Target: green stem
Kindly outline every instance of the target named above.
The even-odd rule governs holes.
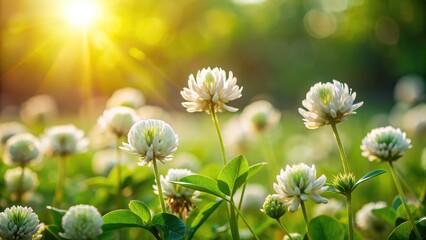
[[[241,209],[244,196],[247,184],[247,180],[246,182],[244,182],[240,198],[238,206],[239,211]]]
[[[224,145],[221,132],[220,130],[217,116],[214,110],[214,106],[215,105],[211,104],[212,105],[211,110],[211,114],[213,122],[215,126],[216,131],[218,136],[221,152],[223,163],[223,165],[226,165],[227,161],[226,156]]]
[[[350,194],[346,196],[347,198],[347,202],[346,207],[347,205],[348,224],[349,240],[353,240],[353,224],[352,209],[352,205],[351,196]]]
[[[397,176],[399,177],[398,179],[402,181],[402,183],[414,197],[418,203],[420,203],[419,199],[419,195],[414,191],[410,185],[411,184],[408,184],[404,177],[402,172],[395,166],[394,167],[395,171]]]
[[[58,207],[60,204],[62,200],[63,194],[63,189],[65,185],[66,171],[66,165],[67,157],[65,156],[61,156],[59,160],[58,169],[58,179],[57,186],[55,194],[52,205],[56,207]]]
[[[335,123],[332,123],[330,124],[332,127],[335,139],[338,145],[339,151],[341,157],[343,169],[344,169],[344,173],[347,174],[349,173],[349,169],[348,162],[343,146]]]
[[[422,238],[418,229],[417,228],[406,203],[406,199],[401,186],[395,173],[392,161],[387,161],[391,174],[395,184],[400,197],[403,205],[407,214],[408,219],[412,226],[417,239],[421,240]]]
[[[276,219],[278,223],[278,224],[281,228],[283,230],[284,234],[288,236],[290,240],[294,240],[290,233],[284,226],[281,222],[280,219]]]
[[[233,201],[231,199],[231,205],[234,206],[239,216],[241,216],[241,218],[245,224],[249,229],[253,236],[256,240],[260,240],[259,239],[253,228],[251,226],[247,221],[245,218],[238,209],[235,205]]]
[[[304,201],[300,200],[300,204],[301,204],[302,211],[304,218],[306,226],[307,235],[309,240],[312,240],[312,238],[309,231],[308,227],[309,223],[309,219],[307,214],[305,206]]]
[[[21,173],[18,181],[17,196],[17,203],[20,204],[21,204],[23,192],[23,188],[24,174],[25,167],[24,164],[22,164],[20,165]]]
[[[122,190],[121,179],[121,158],[121,152],[119,148],[120,142],[120,137],[117,137],[116,150],[117,160],[116,164],[117,172],[117,207],[120,208],[121,202],[121,194]]]
[[[157,167],[157,161],[154,155],[153,161],[152,159],[153,163],[154,173],[156,181],[158,192],[159,200],[161,205],[162,211],[163,213],[167,213],[165,204],[163,196],[162,188],[160,180],[160,178]]]
[[[235,210],[239,211],[238,210],[238,208],[236,208],[232,198],[231,198],[229,206],[230,216],[230,223],[231,233],[233,237],[233,239],[239,239],[239,232],[237,218],[235,214]]]

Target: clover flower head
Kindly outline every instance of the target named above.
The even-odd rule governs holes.
[[[371,202],[366,204],[356,213],[355,217],[355,221],[356,225],[364,235],[370,239],[382,239],[389,234],[392,228],[384,221],[375,216],[372,211],[375,209],[379,209],[387,207],[386,202],[380,201],[378,202]]]
[[[129,131],[133,124],[137,121],[138,117],[135,110],[131,108],[127,107],[114,107],[104,111],[103,115],[98,119],[98,124],[104,129],[108,130],[114,134],[118,137],[122,137],[127,135]]]
[[[145,99],[141,91],[137,89],[129,87],[125,88],[124,88],[116,90],[108,100],[106,105],[108,109],[109,108],[121,106],[129,107],[135,109],[139,108],[140,107],[145,103]]]
[[[182,218],[184,216],[188,216],[189,213],[194,205],[193,202],[199,200],[197,199],[199,192],[179,185],[171,182],[172,181],[178,181],[182,178],[189,175],[193,174],[191,170],[185,169],[169,169],[167,174],[165,177],[161,175],[160,180],[163,194],[165,198],[167,207],[172,213],[177,214]],[[157,185],[153,185],[154,193],[158,195],[158,189]]]
[[[12,206],[11,208],[7,208],[2,212],[0,214],[0,239],[9,240],[9,239],[24,240],[30,240],[34,238],[38,238],[39,233],[40,223],[37,215],[33,212],[32,208],[28,207],[16,206]]]
[[[48,152],[53,155],[57,155],[62,156],[69,155],[85,151],[88,145],[88,140],[84,136],[84,132],[73,125],[60,125],[51,127],[45,130],[43,135],[42,140],[46,147]]]
[[[149,119],[147,120],[141,120],[135,123],[131,128],[128,134],[128,143],[125,143],[119,148],[126,152],[139,155],[140,159],[139,165],[144,166],[146,165],[151,166],[153,161],[157,160],[163,163],[172,160],[172,154],[176,151],[179,141],[178,137],[169,124],[166,123],[160,120]]]
[[[243,124],[247,129],[249,131],[253,133],[258,133],[268,129],[272,128],[277,125],[281,117],[281,113],[276,109],[275,109],[271,103],[265,100],[261,100],[254,102],[249,105],[245,107],[241,114],[241,120]]]
[[[23,122],[28,123],[39,123],[44,124],[49,122],[57,116],[58,110],[56,102],[51,96],[42,94],[44,95],[37,95],[30,98],[25,102],[23,104],[20,111],[20,115]]]
[[[315,203],[327,203],[329,200],[319,195],[325,192],[329,188],[325,184],[327,176],[323,175],[316,180],[316,173],[315,164],[310,167],[303,163],[302,163],[291,166],[291,167],[287,165],[285,170],[281,169],[280,174],[276,177],[277,181],[273,186],[277,194],[272,195],[288,206],[289,212],[295,212],[299,207],[300,201],[307,201],[309,196]]]
[[[274,219],[278,219],[285,214],[286,210],[285,207],[282,202],[281,202],[275,197],[271,195],[268,195],[265,200],[263,205],[263,209],[260,210],[268,216]]]
[[[188,112],[200,112],[205,111],[210,114],[211,111],[218,112],[226,111],[235,112],[239,109],[227,105],[228,102],[239,98],[243,95],[241,93],[243,88],[236,85],[237,80],[233,75],[232,71],[229,71],[228,77],[226,76],[226,72],[220,68],[211,69],[210,67],[198,71],[196,78],[192,73],[189,77],[188,84],[188,88],[184,88],[181,92],[181,96],[188,102],[183,102],[182,105],[186,108]]]
[[[15,135],[9,139],[6,143],[6,148],[7,160],[11,162],[12,164],[17,165],[25,165],[29,163],[37,158],[41,155],[41,143],[36,137],[31,134],[27,133],[24,133]]]
[[[6,185],[7,188],[9,192],[14,193],[18,191],[20,178],[21,176],[22,169],[20,167],[16,167],[18,168],[9,169],[5,172],[4,177]],[[34,190],[38,184],[38,179],[36,173],[27,168],[24,168],[24,173],[21,187],[20,191],[24,192],[28,192]]]
[[[62,218],[62,228],[64,232],[59,234],[61,237],[73,240],[87,239],[94,239],[102,233],[102,217],[98,210],[94,207],[89,205],[84,205],[80,204],[72,207],[68,210]]]
[[[390,126],[373,129],[362,141],[361,149],[362,151],[362,155],[367,158],[371,161],[394,161],[398,159],[403,155],[405,151],[411,148],[411,140],[407,138],[405,132],[403,132],[398,128],[394,128]]]
[[[354,189],[356,181],[355,176],[351,173],[340,173],[340,174],[333,177],[332,182],[333,187],[335,188],[337,192],[341,193],[341,194],[349,196],[352,192]]]
[[[8,139],[17,134],[23,133],[27,131],[25,126],[20,123],[16,122],[8,122],[0,124],[0,145],[5,145]]]
[[[320,82],[311,87],[309,91],[306,95],[306,99],[302,101],[302,105],[307,109],[299,108],[299,112],[303,117],[304,124],[309,129],[315,129],[328,124],[340,122],[346,120],[347,116],[357,113],[354,111],[363,105],[363,101],[355,104],[354,103],[357,94],[345,84],[333,79],[333,82],[322,83]]]

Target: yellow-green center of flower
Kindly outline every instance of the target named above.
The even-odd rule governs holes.
[[[211,85],[214,83],[214,77],[211,72],[207,72],[205,76],[205,80],[206,84],[210,86]]]
[[[321,102],[325,105],[329,105],[330,102],[332,98],[332,93],[330,89],[324,86],[319,89],[319,94]]]
[[[145,136],[145,140],[148,146],[151,146],[153,142],[155,134],[156,134],[156,131],[153,129],[150,129],[146,130],[146,131],[144,135]]]
[[[304,170],[302,169],[298,169],[294,171],[293,170],[292,176],[294,180],[296,185],[299,186],[301,181],[302,178],[303,180],[305,185],[308,180],[307,175],[306,175]],[[301,190],[303,190],[302,188]]]
[[[255,114],[251,119],[252,121],[256,126],[257,128],[262,129],[265,127],[266,127],[267,123],[267,116],[263,113],[259,113]]]

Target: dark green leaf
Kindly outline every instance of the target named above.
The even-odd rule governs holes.
[[[312,237],[312,239],[331,240],[339,239],[343,239],[345,235],[345,231],[341,223],[338,222],[338,221],[331,217],[324,215],[322,215],[312,219],[309,223],[309,231]]]
[[[61,229],[62,216],[63,218],[64,214],[65,216],[66,210],[56,208],[51,206],[47,206],[46,208],[50,210],[53,218],[54,223]]]
[[[411,225],[409,221],[406,221],[396,227],[392,232],[388,238],[388,240],[416,240],[416,237]],[[426,236],[426,217],[422,217],[417,221],[415,221],[421,236]]]
[[[197,190],[202,192],[209,193],[222,198],[223,198],[227,197],[218,189],[216,181],[208,177],[202,175],[194,174],[195,175],[190,175],[182,178],[178,181],[172,181],[170,182],[175,183],[191,189]]]
[[[164,232],[165,239],[170,240],[178,240],[183,238],[185,234],[185,226],[183,222],[177,217],[171,214],[166,213],[162,213],[154,216],[152,220],[151,225],[160,229]]]
[[[225,165],[219,174],[217,182],[217,185],[221,192],[228,196],[232,196],[239,187],[246,181],[248,174],[249,169],[248,162],[244,156],[240,155],[229,162]]]
[[[392,204],[392,208],[396,211],[398,208],[402,203],[402,202],[399,196],[396,196]]]
[[[397,218],[408,219],[407,214],[405,208],[403,204],[402,204],[397,208],[396,213]],[[408,208],[410,212],[411,216],[416,216],[416,212],[417,210],[415,206],[410,204],[407,204]]]
[[[208,218],[220,205],[223,201],[224,200],[218,200],[220,201],[212,202],[211,202],[207,204],[199,211],[197,216],[195,218],[191,223],[188,232],[188,240],[189,238],[190,240],[197,230]]]
[[[355,184],[353,188],[354,189],[361,183],[366,181],[377,176],[382,174],[388,171],[380,169],[379,169],[377,170],[375,170],[368,173],[359,179]]]
[[[142,202],[141,201],[133,200],[131,201],[130,201],[128,205],[131,211],[140,217],[144,223],[149,223],[151,219],[151,216],[149,208]]]
[[[265,166],[269,163],[265,162],[260,162],[262,163],[258,163],[251,166],[249,168],[247,179],[251,178],[254,175],[258,172]]]
[[[375,216],[383,220],[388,224],[391,226],[395,226],[395,224],[397,217],[396,212],[393,208],[389,207],[384,207],[386,208],[373,209],[372,212]]]
[[[110,212],[106,214],[102,217],[103,221],[103,225],[102,228],[106,231],[118,229],[126,227],[146,227],[140,217],[131,211],[126,209],[118,209],[120,210],[115,210]]]

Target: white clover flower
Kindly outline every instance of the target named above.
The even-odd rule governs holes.
[[[145,99],[142,93],[142,92],[137,89],[129,87],[126,88],[124,88],[116,90],[108,100],[106,105],[108,109],[109,108],[121,106],[129,107],[135,109],[139,108],[140,107],[145,103]]]
[[[328,189],[328,187],[324,185],[326,181],[326,176],[322,174],[320,178],[316,179],[316,173],[315,164],[310,167],[303,163],[302,163],[291,166],[286,165],[286,170],[281,169],[280,174],[276,178],[278,182],[273,184],[274,190],[278,193],[272,196],[276,197],[287,206],[290,212],[295,212],[299,207],[301,201],[307,201],[309,196],[315,203],[326,203],[329,201],[320,195]]]
[[[328,82],[324,84],[320,82],[311,87],[309,91],[306,95],[306,99],[302,101],[302,105],[307,109],[299,108],[299,112],[303,117],[304,124],[309,129],[315,129],[328,124],[334,123],[338,123],[345,120],[348,115],[356,114],[355,110],[362,106],[363,102],[353,104],[357,94],[348,88],[347,84],[343,84],[336,80],[333,80],[333,83]]]
[[[356,225],[367,239],[382,239],[386,237],[390,232],[392,228],[388,224],[382,220],[376,217],[372,212],[372,210],[377,209],[385,208],[387,206],[385,202],[382,201],[378,202],[371,202],[366,204],[356,213],[355,220]]]
[[[425,85],[424,81],[425,81],[422,77],[415,75],[407,75],[399,79],[394,89],[394,97],[396,101],[401,102],[405,104],[411,105],[424,99],[425,95]]]
[[[28,207],[16,206],[12,206],[11,208],[7,208],[2,212],[0,214],[0,239],[9,240],[9,239],[24,240],[31,240],[34,238],[38,238],[39,233],[40,223],[37,215],[33,212],[32,208]]]
[[[84,205],[80,204],[69,208],[69,209],[62,218],[62,228],[64,232],[59,234],[61,237],[73,240],[85,240],[94,239],[102,233],[102,217],[98,210],[94,207],[89,205]]]
[[[17,134],[24,133],[27,131],[26,127],[20,123],[16,122],[7,122],[5,123],[1,123],[0,126],[0,143],[1,145],[5,145],[8,139]]]
[[[41,144],[37,138],[31,134],[27,133],[23,133],[15,135],[9,139],[6,143],[6,155],[7,161],[15,165],[25,165],[39,157],[41,153]]]
[[[130,153],[139,155],[140,159],[139,165],[142,166],[146,165],[151,166],[153,160],[157,160],[163,163],[172,160],[172,154],[176,151],[179,141],[178,137],[173,130],[170,125],[160,120],[149,119],[147,120],[142,120],[135,123],[130,130],[128,134],[128,143],[123,143],[124,146],[120,147],[123,151]]]
[[[21,174],[22,170],[21,167],[16,167],[18,168],[9,169],[5,172],[4,177],[6,185],[6,187],[8,191],[14,193],[18,191]],[[27,168],[24,168],[24,174],[22,182],[21,189],[19,189],[23,192],[28,192],[34,190],[38,185],[38,179],[36,173]]]
[[[281,113],[276,109],[275,109],[271,103],[265,100],[261,100],[254,102],[249,105],[245,107],[241,114],[240,118],[244,127],[249,131],[256,134],[265,130],[270,129],[277,125],[281,117]]]
[[[193,174],[191,170],[185,169],[169,169],[167,174],[165,177],[161,175],[160,180],[163,194],[165,198],[167,206],[171,212],[177,214],[182,217],[188,215],[193,205],[193,201],[197,201],[197,198],[200,192],[169,182],[172,181],[178,181],[182,178],[189,175]],[[158,195],[158,186],[153,184],[154,193]]]
[[[57,126],[51,127],[45,130],[42,136],[42,140],[49,153],[53,155],[58,155],[63,156],[77,153],[85,151],[88,145],[88,140],[84,136],[84,132],[73,125],[61,125]]]
[[[25,102],[23,104],[21,108],[20,115],[23,122],[30,123],[40,123],[44,124],[49,122],[55,118],[58,114],[58,110],[56,102],[51,96],[47,95],[37,95],[30,98]]]
[[[233,75],[232,71],[229,71],[228,78],[226,76],[226,72],[220,68],[213,68],[215,69],[207,68],[198,71],[196,78],[192,73],[189,77],[188,84],[189,88],[184,88],[181,92],[182,97],[189,102],[183,102],[182,105],[187,108],[187,112],[200,112],[205,111],[210,114],[212,110],[215,112],[219,112],[226,111],[235,112],[239,109],[225,105],[230,101],[240,98],[242,95],[241,93],[243,88],[236,85],[237,79]]]
[[[362,151],[362,155],[367,158],[371,161],[394,161],[400,158],[404,153],[407,149],[411,148],[411,140],[407,138],[405,133],[398,128],[396,129],[391,126],[387,126],[373,129],[362,141],[361,149]]]
[[[113,133],[118,137],[122,137],[127,135],[129,131],[133,124],[137,121],[138,117],[135,110],[131,108],[127,107],[114,107],[104,111],[103,115],[98,119],[98,124],[104,129],[109,131]]]

